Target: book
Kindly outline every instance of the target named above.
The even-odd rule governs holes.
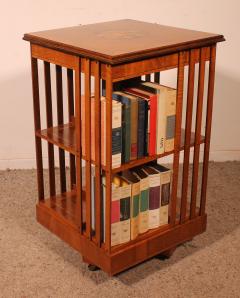
[[[116,100],[112,100],[112,168],[120,167],[121,163],[122,140],[122,104]],[[106,142],[107,138],[106,133],[106,98],[102,96],[101,101],[101,155],[101,160],[103,165],[105,166],[106,164]]]
[[[143,169],[139,168],[134,168],[133,170],[133,174],[137,176],[140,180],[140,194],[139,221],[139,232],[140,234],[145,232],[148,230],[149,226],[149,178],[147,174],[145,173]]]
[[[174,150],[175,127],[176,109],[176,89],[164,86],[162,86],[162,89],[164,89],[166,93],[166,132],[165,151],[168,152]]]
[[[130,241],[131,237],[131,222],[130,218],[131,214],[130,215],[131,188],[131,184],[121,177],[121,182],[120,186],[121,190],[120,207],[120,242],[121,244]]]
[[[131,240],[133,240],[138,236],[139,232],[139,206],[140,186],[140,179],[138,178],[129,171],[128,170],[122,172],[121,175],[125,180],[131,184],[131,200],[130,204],[131,220]]]
[[[151,229],[159,227],[160,217],[160,173],[155,169],[149,166],[144,166],[143,169],[148,176],[149,178],[149,229]]]
[[[152,93],[145,90],[144,91],[144,86],[143,86],[139,84],[135,87],[129,87],[125,89],[125,91],[140,97],[144,99],[148,102],[148,126],[147,124],[148,130],[148,136],[145,140],[146,143],[147,141],[147,151],[149,155],[153,155],[156,154],[156,133],[157,113],[157,95]]]
[[[147,87],[151,93],[157,94],[158,98],[157,107],[158,107],[157,114],[157,118],[156,143],[156,153],[159,154],[163,154],[165,150],[166,130],[166,110],[167,92],[165,87],[159,84],[151,82],[143,82],[141,83],[146,89]]]
[[[148,106],[147,101],[142,98],[139,97],[138,100],[138,123],[137,142],[137,158],[141,158],[146,155],[147,155],[147,149],[145,145],[146,143],[147,132],[148,126]]]
[[[125,93],[120,91],[116,91],[112,93],[113,99],[114,99],[122,103],[122,163],[126,163],[130,161],[131,149],[131,101],[128,94]]]
[[[118,184],[114,183],[114,178],[113,180],[112,187],[112,191],[111,210],[111,246],[113,246],[119,244],[120,244],[121,237],[120,239],[121,234],[120,215],[120,199],[121,195],[120,188]]]
[[[160,187],[161,191],[160,198],[160,218],[159,222],[160,226],[163,225],[168,224],[169,214],[170,193],[171,180],[172,174],[172,170],[164,166],[163,166],[156,163],[151,166],[154,167],[160,174]]]

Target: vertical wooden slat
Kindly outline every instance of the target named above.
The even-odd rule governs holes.
[[[154,82],[159,84],[160,82],[160,72],[155,72],[154,75]]]
[[[147,74],[146,76],[145,74],[145,80],[149,82],[151,81],[151,74]]]
[[[77,200],[79,204],[79,224],[80,222],[79,229],[80,233],[82,234],[83,230],[82,225],[82,216],[83,218],[82,211],[82,160],[81,139],[82,133],[81,128],[82,130],[81,123],[81,59],[79,56],[78,61],[78,66],[75,70],[75,122],[76,144],[76,153],[77,151],[76,158],[76,186]]]
[[[44,68],[45,86],[45,90],[46,108],[47,128],[49,128],[53,126],[52,104],[51,83],[50,63],[45,61],[44,62]],[[50,196],[55,196],[56,192],[55,181],[55,172],[54,151],[54,145],[48,142],[48,155],[49,175],[49,180]]]
[[[90,100],[91,85],[90,81],[91,79],[90,60],[86,58],[84,59],[85,65],[85,147],[86,145],[85,151],[86,157],[85,155],[86,167],[86,234],[89,239],[91,238],[91,98]]]
[[[191,134],[192,114],[193,107],[194,87],[195,65],[194,59],[195,51],[194,49],[189,52],[189,64],[188,81],[187,98],[187,102],[185,131],[184,154],[183,172],[182,185],[181,206],[180,219],[180,223],[184,222],[186,218],[187,197],[188,185],[189,166],[190,148]]]
[[[205,137],[204,155],[203,162],[202,188],[201,193],[200,211],[200,215],[204,215],[205,211],[206,199],[206,191],[207,187],[208,171],[209,154],[210,146],[211,129],[212,117],[213,103],[214,85],[215,74],[216,52],[216,45],[212,45],[210,49],[210,59],[209,70],[208,85],[207,106],[206,120]]]
[[[68,108],[69,122],[75,121],[74,120],[74,98],[73,79],[73,70],[71,69],[67,69],[67,77],[68,103]],[[76,172],[75,161],[75,157],[74,155],[70,153],[69,155],[70,171],[70,181],[71,189],[73,189],[76,183]]]
[[[200,59],[199,68],[198,85],[197,106],[196,118],[195,129],[194,155],[193,160],[193,170],[192,185],[191,196],[190,213],[190,217],[191,219],[195,217],[196,215],[196,206],[198,182],[199,160],[200,149],[201,131],[202,116],[203,104],[204,86],[205,70],[205,59],[206,49],[208,48],[203,47],[200,51]]]
[[[183,94],[184,74],[184,54],[185,53],[181,52],[178,55],[178,66],[177,83],[176,116],[175,131],[174,150],[173,169],[173,173],[172,192],[171,205],[170,224],[174,226],[176,219],[176,215],[177,193],[178,180],[179,164],[179,160],[181,140],[181,133],[182,111]]]
[[[101,243],[101,138],[101,117],[100,88],[100,65],[98,61],[96,61],[95,64],[95,90],[94,94],[95,98],[95,114],[92,116],[95,117],[95,128],[94,126],[95,132],[95,185],[95,224],[96,240],[99,247]]]
[[[112,90],[113,86],[112,81],[112,70],[110,65],[107,65],[106,70],[107,70],[106,77],[106,124],[107,122],[106,129],[106,210],[105,217],[106,215],[105,222],[105,240],[106,248],[110,253],[111,249],[111,194],[112,188],[111,190],[112,180]]]
[[[63,123],[63,96],[62,77],[62,67],[58,65],[56,65],[56,83],[57,103],[57,115],[58,125],[62,125]],[[63,149],[59,148],[59,159],[60,175],[60,179],[61,193],[67,192],[66,191],[66,181],[65,162],[65,153]]]
[[[38,62],[36,58],[31,58],[32,83],[33,99],[34,119],[34,123],[35,131],[37,131],[41,129],[40,109],[39,94],[39,89],[38,68]],[[35,135],[36,158],[37,170],[38,195],[38,197],[39,201],[44,200],[44,189],[43,172],[42,151],[42,147],[41,138],[40,138]]]

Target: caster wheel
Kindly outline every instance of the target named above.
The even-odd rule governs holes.
[[[88,266],[89,271],[98,271],[100,268],[94,265],[90,264]]]

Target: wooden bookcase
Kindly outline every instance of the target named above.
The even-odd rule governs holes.
[[[205,231],[207,218],[205,210],[213,99],[216,50],[216,43],[225,40],[222,35],[206,33],[164,26],[131,20],[117,21],[25,34],[24,40],[30,41],[36,152],[38,191],[38,200],[36,211],[38,222],[82,254],[84,261],[113,275],[156,255],[170,256],[176,246]],[[177,68],[177,100],[174,150],[160,155],[149,156],[124,164],[117,168],[112,169],[111,161],[112,143],[111,136],[113,83],[145,75],[147,80],[154,76],[154,82],[160,82],[160,72]],[[169,224],[149,231],[140,235],[134,240],[124,244],[111,247],[111,183],[113,174],[157,159],[168,155],[173,155],[173,170]],[[106,82],[106,135],[107,139],[106,154],[106,166],[101,166],[101,116],[100,103],[102,80]],[[46,120],[46,126],[42,124],[40,111],[39,60],[43,61],[44,73]],[[47,141],[49,180],[49,198],[45,198],[42,149],[42,139]],[[102,242],[102,224],[101,177],[103,173],[106,178],[105,240]],[[91,164],[95,165],[95,230],[91,226],[92,217],[91,198]],[[81,120],[81,103],[85,100],[85,156],[82,155],[81,137],[82,133]],[[57,146],[59,154],[60,194],[56,191],[54,150]],[[91,117],[95,117],[95,159],[91,162]],[[198,188],[200,148],[201,144],[204,148],[202,181],[200,191]],[[191,146],[194,150],[191,183],[191,195],[188,209],[188,190]],[[70,187],[67,187],[66,176],[65,152],[69,152]],[[57,124],[53,123],[53,86],[56,90]],[[192,125],[194,89],[197,89],[196,120]],[[206,108],[205,135],[201,136],[203,109],[205,103]],[[180,150],[184,151],[182,176],[179,175]],[[91,111],[90,97],[93,92],[95,99],[95,111]],[[64,119],[64,106],[67,102],[68,108],[68,119]],[[52,81],[51,67],[55,67],[55,87]],[[83,187],[82,165],[84,160],[85,182]],[[204,98],[204,85],[208,73],[208,83]],[[187,81],[187,91],[184,95],[184,81]],[[181,184],[181,195],[178,197],[178,184]],[[187,113],[182,113],[185,101]],[[65,83],[67,90],[66,97],[63,92]],[[200,194],[200,201],[197,205],[197,194]],[[185,119],[184,130],[181,126]],[[198,75],[195,81],[197,69]]]

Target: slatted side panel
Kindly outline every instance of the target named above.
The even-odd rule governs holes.
[[[79,230],[82,235],[83,231],[83,200],[82,179],[82,133],[81,112],[81,62],[82,64],[81,58],[78,58],[78,61],[77,66],[75,72],[74,85],[75,83],[75,124],[76,146],[76,153],[77,151],[76,158],[76,186],[77,198],[79,205],[79,221],[80,225],[79,226]]]
[[[39,87],[38,66],[38,60],[35,58],[31,58],[32,83],[33,97],[34,122],[34,124],[35,132],[41,129],[40,105],[39,96]],[[42,143],[41,138],[35,135],[36,160],[37,168],[37,173],[38,193],[38,197],[39,201],[45,200],[44,199],[44,188],[43,171],[42,150]]]
[[[44,68],[45,88],[45,92],[46,110],[47,128],[49,128],[53,126],[53,122],[52,103],[52,99],[51,80],[50,63],[45,61],[44,62]],[[47,147],[48,145],[48,157],[49,177],[49,192],[51,197],[56,195],[56,191],[55,178],[55,171],[54,150],[54,145],[48,142]]]
[[[90,60],[86,58],[82,59],[82,60],[85,65],[84,82],[84,90],[85,112],[84,110],[85,116],[85,171],[85,181],[86,197],[85,195],[86,201],[86,234],[89,239],[91,239],[91,224],[92,220],[91,213],[91,144],[91,108],[91,100],[90,96],[91,92],[91,75]]]
[[[101,82],[100,77],[100,64],[97,60],[94,64],[94,70],[95,84],[94,89],[95,105],[94,103],[95,110],[92,116],[95,120],[94,122],[95,138],[94,142],[95,148],[95,189],[94,194],[95,192],[95,234],[97,245],[100,246],[101,244],[101,233],[102,229],[101,224],[102,224],[101,217],[101,208],[103,207],[101,202],[101,124],[101,116],[100,86]]]
[[[110,253],[111,249],[111,196],[112,174],[112,69],[110,65],[107,66],[106,81],[106,124],[107,122],[106,129],[106,191],[105,214],[105,242],[106,248]]]
[[[171,197],[171,204],[170,225],[174,225],[176,221],[176,214],[177,198],[177,194],[179,170],[179,159],[180,155],[181,137],[181,131],[182,115],[183,95],[184,73],[184,52],[179,52],[178,57],[178,64],[177,85],[177,89],[176,112],[175,135],[174,147],[173,168],[172,194]]]
[[[209,153],[210,147],[211,128],[212,120],[213,101],[214,85],[215,71],[216,49],[216,45],[213,45],[210,49],[210,61],[209,68],[208,85],[207,106],[206,118],[205,137],[204,155],[203,162],[202,188],[201,192],[200,211],[200,215],[205,215],[206,195],[208,172]]]
[[[68,103],[68,118],[69,122],[74,122],[74,91],[73,74],[73,70],[71,69],[67,69],[67,83]],[[74,155],[70,153],[69,156],[70,176],[70,181],[71,189],[74,189],[76,185],[76,172],[75,157]]]
[[[63,110],[63,95],[62,76],[62,67],[58,65],[56,65],[56,84],[57,104],[57,119],[58,125],[62,125],[64,123]],[[59,148],[59,159],[60,177],[60,181],[61,193],[67,192],[66,191],[66,180],[65,161],[65,153],[63,149]]]
[[[197,104],[196,118],[195,127],[195,136],[194,147],[193,168],[192,185],[191,192],[190,215],[190,219],[194,218],[197,214],[196,213],[196,205],[197,197],[198,185],[199,165],[200,151],[201,129],[202,120],[203,106],[204,90],[205,68],[205,57],[207,48],[203,47],[200,51],[200,57],[199,70],[198,81]]]
[[[189,60],[188,79],[187,98],[186,117],[185,124],[184,149],[183,172],[182,183],[181,202],[180,223],[184,223],[186,219],[187,204],[188,184],[189,171],[190,153],[191,130],[192,126],[193,99],[194,97],[194,89],[195,67],[195,60],[194,58],[197,50],[194,49],[189,52]]]

